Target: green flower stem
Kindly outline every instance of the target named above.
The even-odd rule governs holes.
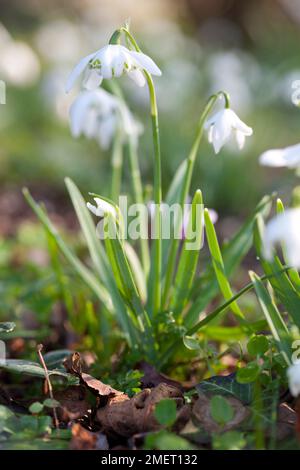
[[[128,143],[128,147],[129,157],[131,169],[131,173],[135,202],[143,207],[144,202],[142,185],[138,157],[137,147],[137,143],[136,138],[130,137]],[[140,243],[142,262],[143,267],[145,275],[147,276],[149,272],[150,264],[150,260],[149,247],[147,238],[140,237]],[[142,227],[148,232],[148,219],[144,220],[141,220]]]
[[[142,183],[138,157],[137,144],[137,140],[133,137],[129,136],[128,141],[128,151],[131,169],[131,173],[133,189],[134,197],[136,203],[143,205],[144,201]],[[140,238],[140,247],[141,251],[142,263],[145,275],[147,276],[149,272],[150,262],[150,258],[148,240],[144,238]],[[108,81],[107,85],[110,91],[113,93],[125,104],[124,96],[120,88],[115,81]],[[146,221],[142,220],[141,222],[146,228],[148,231],[148,220]]]
[[[161,221],[161,216],[160,209],[162,197],[161,182],[161,161],[160,144],[159,131],[158,114],[156,96],[154,84],[151,75],[144,70],[144,72],[147,82],[150,98],[150,105],[152,124],[152,129],[154,148],[154,191],[155,213],[155,218],[154,222],[155,228],[155,237],[153,243],[153,258],[151,264],[149,293],[149,297],[148,301],[150,313],[153,315],[157,314],[160,310],[161,306],[161,283],[162,261]],[[141,52],[140,48],[128,29],[123,27],[121,29],[126,35],[137,52]]]
[[[116,133],[113,144],[112,153],[112,180],[111,199],[116,203],[118,202],[118,198],[120,194],[121,188],[122,169],[123,163],[123,149],[121,132],[120,128]]]
[[[179,203],[182,209],[187,199],[189,193],[194,166],[200,143],[202,138],[205,122],[214,105],[219,97],[223,96],[225,100],[225,106],[229,107],[229,98],[227,94],[221,91],[215,94],[210,97],[200,118],[198,125],[194,142],[186,161],[187,163]],[[167,264],[162,303],[164,309],[166,308],[169,297],[170,289],[172,283],[176,261],[176,257],[179,244],[179,239],[174,237],[171,242],[170,250]],[[176,234],[180,228],[177,226],[176,229]],[[179,219],[176,224],[180,223]]]

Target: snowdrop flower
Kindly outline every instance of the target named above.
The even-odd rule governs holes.
[[[208,140],[213,146],[216,154],[218,154],[220,150],[223,146],[230,138],[233,134],[240,150],[244,145],[246,136],[251,136],[253,132],[252,128],[248,127],[245,123],[241,121],[234,111],[228,108],[226,108],[221,110],[214,115],[209,119],[205,122],[205,127],[208,131]]]
[[[278,243],[283,243],[284,248],[287,261],[290,265],[298,269],[300,268],[300,208],[291,208],[273,218],[266,226],[263,241],[264,254],[267,260],[272,258],[274,246]]]
[[[260,155],[259,160],[260,164],[265,166],[278,167],[296,168],[300,167],[300,143],[295,145],[289,146],[285,148],[279,149],[273,149],[266,151]]]
[[[87,208],[94,214],[98,217],[103,217],[107,214],[109,214],[115,218],[117,218],[117,213],[115,207],[111,204],[105,200],[97,197],[95,197],[94,200],[96,202],[96,206],[88,202],[87,203]]]
[[[80,93],[73,103],[70,109],[70,123],[72,135],[76,138],[82,134],[89,138],[96,138],[103,149],[108,149],[115,134],[120,130],[123,134],[122,137],[129,136],[137,139],[143,130],[142,125],[134,118],[129,110],[123,102],[113,95],[100,88],[100,89],[92,91],[84,91]]]
[[[114,77],[119,77],[126,74],[135,81],[138,86],[145,86],[146,80],[143,71],[146,71],[150,74],[161,76],[161,71],[150,57],[140,52],[129,50],[125,46],[117,44],[109,44],[97,51],[83,58],[74,68],[67,81],[66,92],[70,91],[78,78],[83,72],[83,86],[91,90],[97,88],[101,83],[103,79],[110,79]]]
[[[292,396],[297,397],[300,393],[300,362],[295,362],[294,364],[289,367],[287,371],[287,375],[289,383],[289,388],[292,395]]]

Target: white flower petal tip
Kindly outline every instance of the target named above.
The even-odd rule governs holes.
[[[96,206],[88,202],[87,203],[87,208],[94,214],[98,217],[104,217],[107,213],[115,218],[117,217],[117,213],[115,207],[113,206],[108,202],[104,200],[97,197],[95,197],[94,200],[96,202]]]
[[[289,146],[285,148],[279,149],[274,149],[268,150],[262,153],[259,158],[259,163],[264,166],[276,167],[299,168],[300,166],[300,144],[294,144],[296,145]]]
[[[205,128],[208,132],[208,140],[213,146],[215,153],[218,154],[226,142],[233,136],[235,139],[240,150],[244,147],[245,137],[251,136],[253,132],[252,128],[248,126],[238,117],[234,111],[228,108],[226,108],[221,110],[214,115],[209,119],[205,122]]]
[[[148,56],[140,52],[132,51],[121,45],[115,44],[109,44],[94,53],[87,56],[80,61],[74,68],[67,81],[66,88],[66,92],[70,91],[81,74],[84,74],[83,85],[84,87],[91,90],[97,88],[101,83],[103,79],[109,79],[127,74],[131,78],[141,87],[146,83],[143,71],[145,71],[152,75],[161,76],[161,71],[152,59]]]
[[[283,245],[287,261],[290,266],[300,269],[300,208],[291,208],[293,209],[288,209],[284,212],[276,216],[267,223],[263,237],[263,252],[266,259],[271,259],[273,255],[274,249],[278,243]]]
[[[289,388],[292,395],[292,396],[296,397],[299,396],[300,392],[300,362],[296,362],[288,368],[287,373],[288,380],[289,384]]]

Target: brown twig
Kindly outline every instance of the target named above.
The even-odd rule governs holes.
[[[52,384],[51,383],[48,370],[42,354],[43,346],[44,345],[40,344],[37,347],[38,356],[43,368],[44,368],[45,374],[45,379],[47,383],[49,395],[52,400],[54,400]],[[58,429],[59,427],[59,423],[57,415],[56,409],[54,406],[53,411],[53,415],[55,427]]]

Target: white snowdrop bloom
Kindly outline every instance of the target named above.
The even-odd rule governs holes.
[[[278,167],[296,168],[300,167],[300,144],[294,144],[296,145],[289,146],[285,148],[279,149],[273,149],[266,151],[260,155],[259,160],[260,164],[265,166]]]
[[[289,383],[289,388],[292,395],[292,396],[297,397],[300,393],[300,362],[296,362],[288,368],[287,373],[287,375]]]
[[[282,243],[284,248],[286,257],[288,264],[296,268],[300,269],[300,208],[293,208],[285,210],[283,213],[277,215],[267,223],[263,239],[263,248],[266,259],[272,259],[274,247],[278,243]]]
[[[108,214],[112,215],[115,219],[117,217],[117,213],[115,207],[111,204],[105,200],[95,197],[94,200],[96,203],[96,205],[90,204],[92,203],[87,202],[87,208],[94,214],[98,217],[103,217],[107,214]]]
[[[238,144],[239,149],[242,149],[244,145],[246,136],[251,136],[253,132],[251,128],[241,121],[234,111],[228,108],[226,108],[219,111],[209,119],[205,122],[205,127],[208,131],[208,138],[209,142],[213,145],[216,155],[226,142],[233,136]]]
[[[108,149],[115,134],[119,131],[124,139],[127,135],[137,139],[143,130],[142,125],[134,118],[129,110],[123,102],[113,95],[100,88],[93,91],[84,91],[77,96],[70,109],[70,123],[72,135],[76,138],[82,134],[89,138],[96,138],[103,149]]]
[[[95,89],[100,85],[103,79],[110,79],[114,77],[119,77],[124,74],[128,74],[135,82],[139,86],[144,86],[146,81],[143,71],[144,70],[151,74],[161,76],[161,71],[150,57],[140,52],[133,51],[128,49],[124,46],[116,44],[109,44],[97,51],[83,58],[74,68],[67,81],[66,91],[69,92],[80,75],[83,73],[83,86],[88,89]]]

